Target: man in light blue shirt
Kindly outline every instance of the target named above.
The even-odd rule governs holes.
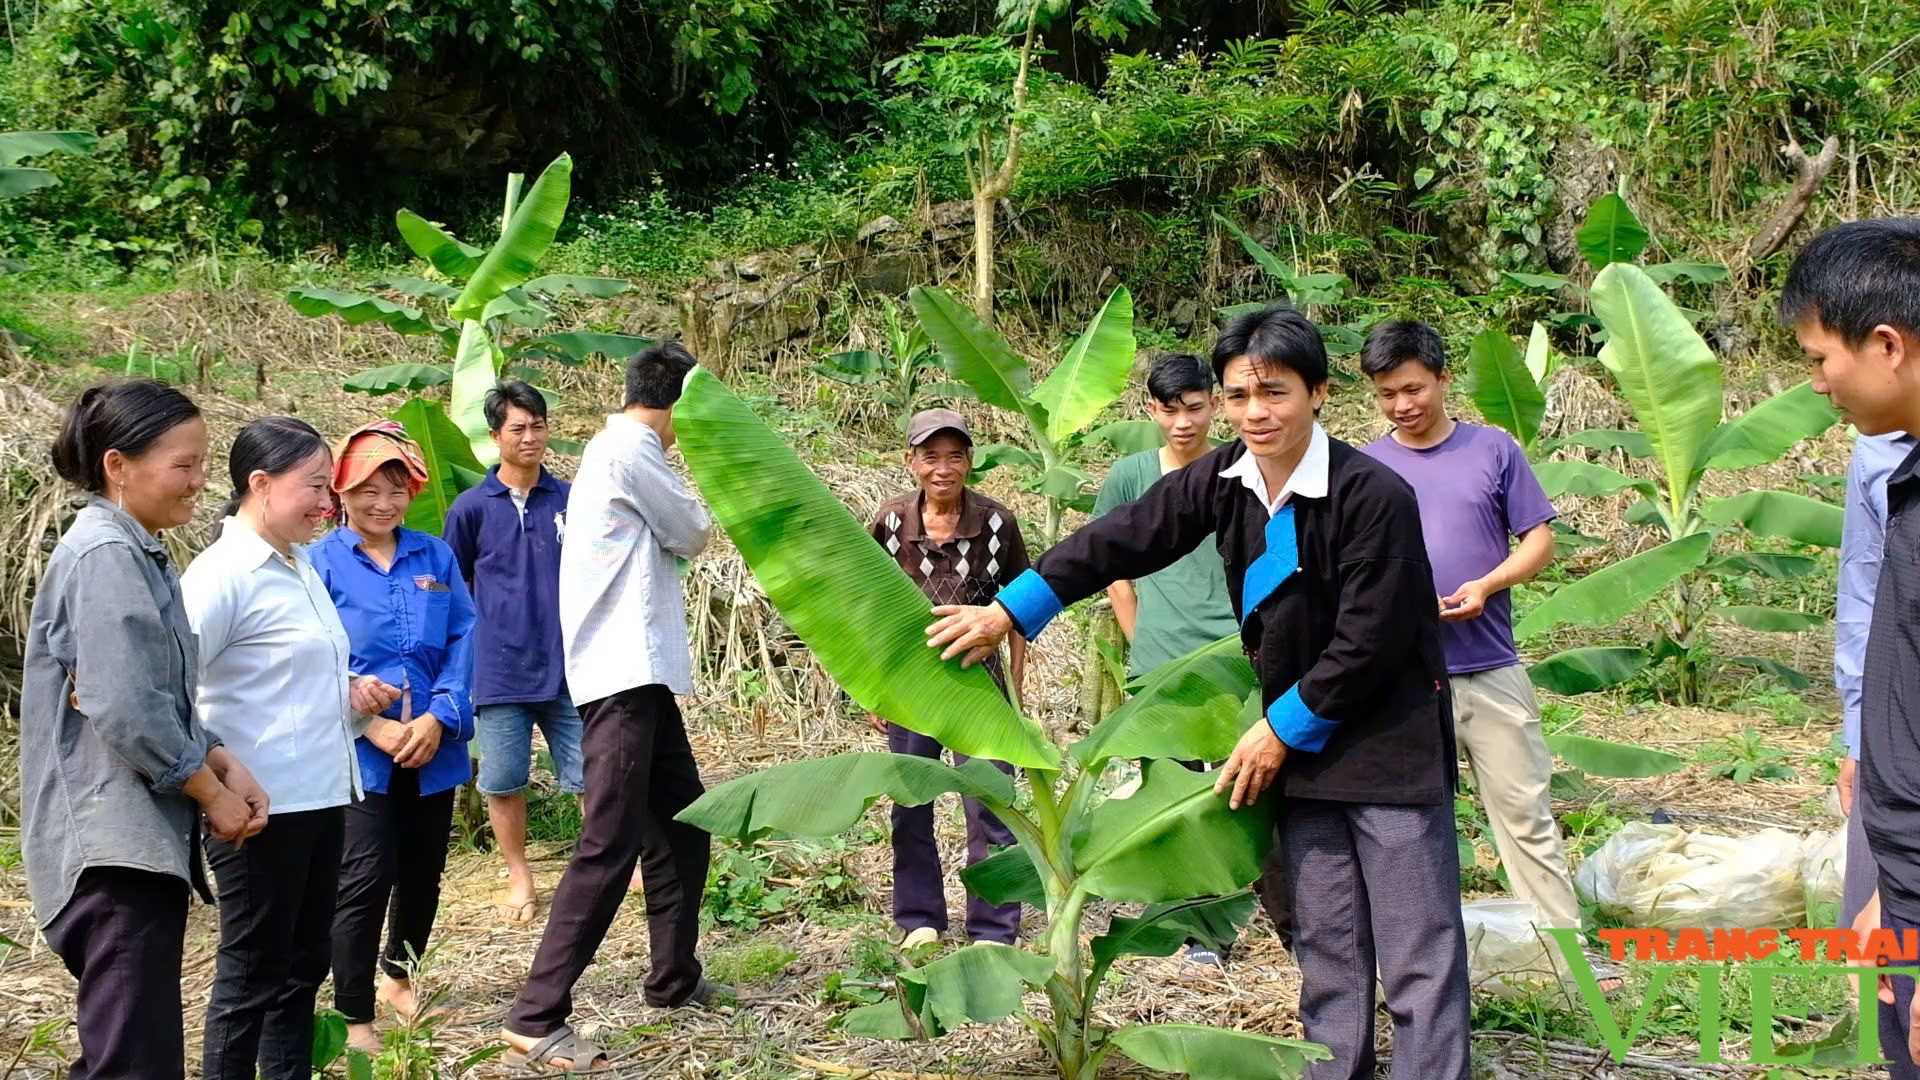
[[[1837,782],[1841,806],[1848,819],[1845,881],[1840,926],[1848,927],[1877,887],[1877,869],[1864,834],[1863,813],[1857,812],[1856,800],[1865,792],[1855,783],[1860,747],[1860,714],[1863,665],[1883,551],[1887,501],[1886,480],[1917,444],[1913,435],[1892,432],[1881,436],[1858,436],[1847,475],[1843,535],[1839,558],[1835,629],[1834,681],[1842,703],[1843,735],[1847,751]]]

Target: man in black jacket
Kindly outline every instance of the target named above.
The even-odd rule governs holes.
[[[1327,393],[1328,360],[1317,328],[1295,309],[1277,305],[1233,321],[1211,355],[1238,440],[1163,478],[1137,500],[1089,524],[1053,548],[986,607],[940,607],[928,642],[970,665],[1014,630],[1033,640],[1055,613],[1117,580],[1136,579],[1164,568],[1215,534],[1244,643],[1262,683],[1267,721],[1250,727],[1221,771],[1216,789],[1238,810],[1278,783],[1277,817],[1297,925],[1294,949],[1302,971],[1301,1013],[1306,1037],[1329,1047],[1335,1056],[1308,1069],[1311,1080],[1372,1077],[1375,965],[1394,1021],[1394,1080],[1466,1080],[1469,1074],[1470,1004],[1452,803],[1456,773],[1449,697],[1429,568],[1414,492],[1391,469],[1326,435],[1314,418]]]

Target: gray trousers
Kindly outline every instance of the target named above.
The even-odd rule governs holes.
[[[1374,1076],[1375,975],[1377,969],[1393,1026],[1392,1080],[1468,1080],[1470,1073],[1470,997],[1465,934],[1461,914],[1458,855],[1451,804],[1403,806],[1288,799],[1280,809],[1295,924],[1293,948],[1302,973],[1300,1008],[1306,1039],[1328,1046],[1333,1059],[1308,1066],[1308,1080],[1358,1080]]]

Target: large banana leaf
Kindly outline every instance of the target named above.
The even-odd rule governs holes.
[[[1682,261],[1673,261],[1645,266],[1645,271],[1652,280],[1664,286],[1678,280],[1683,280],[1701,283],[1715,283],[1725,280],[1729,274],[1729,267],[1719,264]]]
[[[343,390],[378,395],[405,391],[409,392],[446,384],[452,377],[451,371],[444,365],[429,365],[413,363],[400,363],[364,371],[347,378],[342,385]]]
[[[1701,448],[1719,422],[1722,406],[1722,371],[1710,349],[1662,291],[1635,266],[1616,262],[1602,270],[1591,291],[1592,308],[1610,334],[1600,353],[1601,362],[1613,374],[1650,443],[1667,479],[1671,506],[1677,516]]]
[[[545,170],[515,208],[500,239],[495,243],[472,273],[461,296],[448,311],[456,319],[480,319],[491,300],[531,279],[538,263],[551,245],[564,216],[570,196],[571,158],[563,153]]]
[[[1230,755],[1243,730],[1241,711],[1248,696],[1258,694],[1259,682],[1236,634],[1155,668],[1139,691],[1070,750],[1074,757],[1089,769],[1098,770],[1111,758],[1168,758],[1186,760],[1219,761]]]
[[[487,252],[461,241],[444,228],[408,210],[402,209],[396,213],[396,226],[408,247],[446,276],[463,280],[476,272]]]
[[[1081,429],[1121,395],[1129,382],[1136,351],[1133,329],[1133,306],[1129,291],[1122,285],[1114,289],[1090,325],[1069,348],[1060,363],[1031,396],[1047,410],[1047,437],[1057,444]]]
[[[1006,444],[987,444],[974,447],[973,466],[969,476],[969,483],[975,483],[988,472],[1002,465],[1011,465],[1028,468],[1037,472],[1044,467],[1044,461],[1040,456],[1024,448]]]
[[[1193,772],[1174,760],[1144,762],[1141,788],[1126,798],[1110,798],[1088,813],[1086,828],[1073,837],[1071,848],[1083,890],[1114,901],[1152,903],[1238,891],[1259,876],[1272,838],[1271,795],[1237,811],[1230,809],[1227,796],[1214,794],[1215,774]]]
[[[1812,680],[1803,672],[1773,659],[1747,656],[1727,657],[1727,664],[1742,667],[1774,677],[1791,689],[1804,690],[1810,687]]]
[[[1709,501],[1702,510],[1702,518],[1715,524],[1739,524],[1756,533],[1818,546],[1836,547],[1840,545],[1844,513],[1840,507],[1792,493],[1765,490],[1748,492],[1729,498]]]
[[[458,299],[460,290],[447,284],[409,275],[389,275],[373,283],[370,287],[389,289],[418,298],[431,298],[449,302]]]
[[[485,472],[474,458],[468,441],[438,403],[414,397],[390,416],[402,424],[410,437],[420,446],[429,475],[428,483],[412,501],[404,523],[408,527],[437,536],[443,532],[447,510],[459,494],[484,480]]]
[[[1084,442],[1103,442],[1122,454],[1131,454],[1159,448],[1165,444],[1165,438],[1157,423],[1152,421],[1128,420],[1110,422],[1087,433]]]
[[[978,941],[920,967],[903,969],[895,976],[898,981],[925,987],[925,1007],[939,1026],[948,1030],[970,1023],[989,1023],[1006,1017],[1020,1007],[1026,986],[1043,986],[1053,972],[1052,962],[1048,957],[1003,944]]]
[[[482,322],[468,319],[464,323],[452,367],[451,384],[452,417],[469,442],[475,460],[487,467],[498,462],[498,448],[492,441],[484,409],[486,395],[496,382],[498,367],[496,359],[497,351]]]
[[[80,156],[91,154],[98,142],[98,137],[91,133],[79,131],[15,131],[0,133],[0,166],[11,167],[26,159],[52,153],[65,153]]]
[[[1710,570],[1722,570],[1739,573],[1754,573],[1775,580],[1784,580],[1816,572],[1821,565],[1818,559],[1808,556],[1757,552],[1730,555],[1718,558],[1708,564]]]
[[[1199,898],[1148,906],[1138,917],[1115,917],[1106,933],[1091,940],[1092,966],[1089,984],[1097,986],[1106,970],[1122,955],[1172,956],[1189,941],[1220,949],[1232,944],[1252,914],[1256,902],[1252,892],[1244,890],[1224,896]]]
[[[718,835],[748,840],[768,832],[811,837],[831,836],[850,828],[877,799],[883,796],[902,806],[921,805],[951,791],[1002,806],[1012,805],[1014,791],[1011,779],[984,761],[972,760],[956,768],[939,760],[899,754],[853,752],[789,762],[743,776],[711,789],[679,814],[677,818]]]
[[[527,291],[551,295],[562,293],[570,293],[591,298],[609,298],[632,290],[634,286],[630,279],[580,275],[544,275],[527,281],[522,287]]]
[[[1638,489],[1651,498],[1655,493],[1654,486],[1647,481],[1628,476],[1608,467],[1577,460],[1557,460],[1537,463],[1532,468],[1547,497],[1553,499],[1569,493],[1582,496],[1606,496],[1631,488]]]
[[[1129,1058],[1151,1069],[1187,1075],[1196,1080],[1292,1080],[1303,1075],[1310,1062],[1331,1060],[1333,1054],[1320,1044],[1284,1039],[1222,1028],[1180,1024],[1132,1025],[1112,1032],[1108,1043]]]
[[[1704,450],[1702,468],[1741,469],[1771,463],[1802,440],[1817,437],[1837,422],[1839,416],[1826,397],[1813,391],[1810,382],[1803,382],[1784,393],[1775,395],[1718,429]]]
[[[350,325],[379,322],[402,334],[425,334],[441,332],[442,327],[418,308],[408,307],[365,294],[325,288],[297,287],[289,290],[288,300],[298,313],[310,317],[337,315]]]
[[[540,356],[570,364],[585,364],[593,355],[600,355],[623,364],[641,351],[656,343],[654,338],[628,334],[570,331],[548,334],[528,340],[515,347],[515,355]]]
[[[1039,872],[1028,852],[1018,844],[995,852],[986,858],[965,868],[960,875],[968,892],[996,905],[1019,901],[1044,910],[1048,902]]]
[[[1557,360],[1551,349],[1547,330],[1542,324],[1536,321],[1532,325],[1524,360],[1528,373],[1537,385],[1543,386],[1548,378],[1557,368]]]
[[[1756,605],[1725,605],[1709,609],[1709,613],[1751,630],[1772,633],[1798,633],[1817,628],[1825,623],[1826,619],[1810,613]]]
[[[58,177],[52,171],[40,168],[11,166],[13,167],[0,167],[0,199],[17,197],[36,190],[59,185]]]
[[[1632,263],[1647,246],[1651,237],[1619,194],[1610,193],[1593,204],[1584,223],[1576,233],[1576,244],[1595,269],[1602,269],[1612,264]]]
[[[1560,734],[1545,737],[1548,749],[1572,766],[1590,775],[1614,778],[1640,778],[1668,774],[1684,767],[1685,759],[1671,753],[1635,745],[1574,735]]]
[[[1605,628],[1628,616],[1670,584],[1705,561],[1711,548],[1711,535],[1703,531],[1661,545],[1595,572],[1559,588],[1515,626],[1515,636],[1524,639],[1567,624]]]
[[[908,296],[923,329],[940,350],[952,375],[973,389],[984,403],[1028,417],[1036,432],[1046,431],[1044,409],[1032,400],[1033,389],[1027,360],[1015,353],[1002,336],[944,290],[917,286]]]
[[[1468,390],[1471,398],[1487,420],[1512,434],[1524,448],[1530,449],[1537,440],[1545,411],[1545,397],[1522,356],[1506,333],[1490,329],[1478,333],[1471,343],[1468,361]]]
[[[1647,666],[1653,658],[1645,649],[1634,647],[1586,647],[1556,653],[1530,666],[1528,670],[1529,678],[1535,685],[1552,692],[1567,695],[1587,693],[1623,682]]]
[[[1018,714],[983,668],[945,662],[926,644],[925,629],[933,620],[930,602],[837,498],[802,464],[784,439],[765,425],[709,371],[696,367],[689,375],[675,416],[680,445],[699,488],[777,609],[833,678],[864,708],[939,741],[956,752],[1032,767],[1057,768],[1060,753],[1036,724]]]

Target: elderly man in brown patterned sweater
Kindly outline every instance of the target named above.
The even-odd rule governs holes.
[[[1025,571],[1030,564],[1016,517],[1005,506],[967,487],[973,443],[965,418],[950,409],[931,409],[916,414],[909,423],[906,463],[918,486],[880,506],[870,528],[873,536],[935,605],[990,603],[1001,587]],[[893,806],[894,916],[905,946],[934,942],[948,929],[948,915],[932,805]],[[970,896],[966,910],[969,939],[1012,944],[1018,935],[1021,910],[1018,902],[995,906]],[[965,801],[969,865],[987,857],[992,847],[1011,846],[1016,840],[1003,824],[971,798]],[[870,723],[886,735],[892,752],[938,759],[944,748],[934,739],[872,715]],[[1011,685],[997,655],[986,661],[993,678],[1018,704],[1024,674],[1026,641],[1016,634],[1009,642]]]

